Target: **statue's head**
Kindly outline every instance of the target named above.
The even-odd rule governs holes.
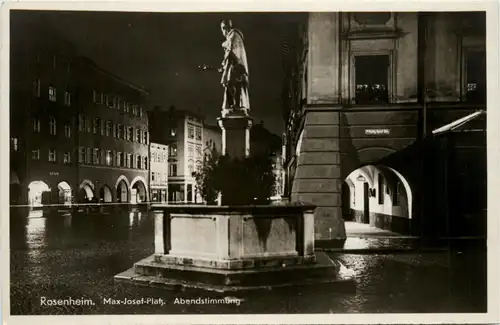
[[[221,30],[223,35],[226,36],[232,28],[232,21],[230,20],[223,20],[221,23]]]

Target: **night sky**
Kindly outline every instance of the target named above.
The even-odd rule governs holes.
[[[103,68],[139,86],[143,86],[151,92],[151,105],[158,105],[167,108],[173,104],[180,109],[199,111],[207,117],[207,123],[215,125],[215,118],[219,116],[223,95],[219,73],[212,71],[201,72],[196,68],[203,63],[218,67],[224,55],[220,44],[225,40],[221,34],[219,22],[223,19],[233,19],[233,26],[243,31],[249,66],[251,114],[257,124],[262,120],[267,128],[277,134],[281,134],[283,127],[281,111],[281,89],[283,80],[282,57],[282,42],[287,30],[287,23],[298,19],[298,14],[286,13],[145,13],[123,12],[31,12],[20,19],[38,20],[42,23],[52,26],[76,46],[79,53],[90,58]]]

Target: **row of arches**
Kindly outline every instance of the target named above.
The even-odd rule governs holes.
[[[69,183],[65,181],[59,182],[55,188],[51,188],[46,182],[39,180],[31,182],[28,186],[28,205],[35,207],[50,204],[70,205],[74,203],[127,203],[136,204],[149,201],[149,197],[145,179],[141,177],[137,177],[131,182],[123,175],[117,179],[116,183],[111,186],[107,184],[96,186],[92,181],[84,180],[80,183],[77,189],[73,189]]]

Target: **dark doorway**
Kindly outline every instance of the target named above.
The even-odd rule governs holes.
[[[363,204],[364,202],[363,215],[363,223],[368,224],[369,224],[370,215],[369,204],[369,184],[366,182],[364,182],[363,185],[363,195],[364,199]]]

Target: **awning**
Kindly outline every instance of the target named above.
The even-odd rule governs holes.
[[[437,135],[451,131],[456,129],[460,127],[474,119],[484,114],[486,114],[486,110],[480,110],[457,120],[453,122],[439,128],[432,131],[433,135]]]

